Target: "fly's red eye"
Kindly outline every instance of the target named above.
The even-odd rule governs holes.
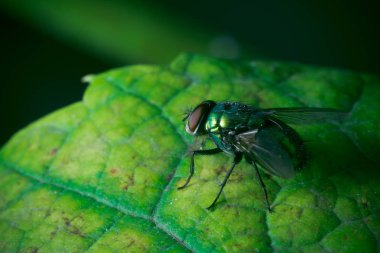
[[[203,102],[194,109],[189,116],[189,117],[186,129],[188,133],[193,134],[201,134],[199,133],[203,131],[199,131],[200,125],[205,117],[207,117],[207,116],[212,108],[215,104],[215,102],[208,100]]]
[[[208,106],[204,104],[201,104],[195,109],[193,111],[190,115],[188,123],[188,127],[191,132],[195,132],[195,131],[197,128],[198,124],[199,124],[203,114],[207,108]]]

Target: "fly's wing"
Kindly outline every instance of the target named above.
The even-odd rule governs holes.
[[[294,173],[294,166],[292,161],[287,152],[283,149],[278,141],[274,138],[269,129],[264,129],[259,131],[255,130],[250,131],[242,133],[236,136],[236,148],[247,155],[258,161],[258,162],[263,168],[267,173],[284,178],[289,178],[293,177]]]
[[[315,108],[302,107],[298,108],[279,108],[265,109],[261,111],[264,115],[273,117],[282,121],[289,124],[308,124],[323,123],[335,121],[342,121],[346,117],[348,113],[346,112],[328,108]]]

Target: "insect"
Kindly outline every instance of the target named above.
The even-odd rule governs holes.
[[[263,191],[268,211],[271,212],[271,208],[269,202],[266,187],[261,177],[257,164],[259,164],[266,173],[283,178],[293,178],[296,169],[302,169],[306,161],[306,152],[304,142],[298,133],[286,124],[308,124],[323,123],[334,120],[341,120],[346,114],[345,112],[327,108],[310,108],[306,107],[294,108],[282,108],[262,109],[248,105],[236,102],[216,102],[208,100],[202,102],[184,117],[183,121],[187,120],[186,129],[187,133],[195,136],[208,135],[216,146],[216,148],[207,150],[195,150],[191,152],[190,169],[190,173],[185,183],[177,189],[182,189],[186,187],[190,181],[194,173],[194,159],[195,155],[211,155],[223,152],[230,154],[234,157],[233,162],[223,180],[218,193],[211,205],[207,209],[211,208],[215,205],[236,165],[240,163],[243,158],[254,167],[259,182]]]

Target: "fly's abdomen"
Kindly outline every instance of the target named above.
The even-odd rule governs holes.
[[[232,129],[238,124],[239,124],[237,121],[230,117],[227,116],[229,115],[223,112],[211,112],[206,122],[205,127],[206,132],[211,133],[221,133]]]
[[[298,169],[302,169],[305,165],[307,156],[304,143],[302,139],[297,132],[288,126],[280,122],[277,122],[278,125],[273,124],[266,129],[273,129],[272,134],[275,139],[282,145],[282,147],[288,154],[292,160],[294,165],[294,168]]]

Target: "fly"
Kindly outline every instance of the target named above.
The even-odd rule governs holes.
[[[261,177],[257,164],[268,174],[287,179],[293,177],[296,169],[302,169],[306,161],[306,152],[304,142],[297,132],[287,124],[310,124],[325,123],[334,120],[342,120],[346,115],[346,113],[338,110],[327,108],[310,108],[306,107],[294,108],[282,108],[262,109],[236,102],[216,102],[208,100],[201,103],[185,116],[184,121],[187,120],[186,129],[187,133],[195,136],[208,135],[216,146],[216,148],[207,150],[195,150],[191,152],[190,173],[185,183],[177,189],[182,189],[186,187],[190,181],[194,173],[194,159],[195,155],[211,155],[223,152],[233,155],[234,159],[220,187],[218,194],[212,203],[207,209],[211,208],[215,205],[236,165],[240,163],[243,158],[255,168],[257,178],[262,188],[268,211],[272,212],[268,198],[266,187]]]

